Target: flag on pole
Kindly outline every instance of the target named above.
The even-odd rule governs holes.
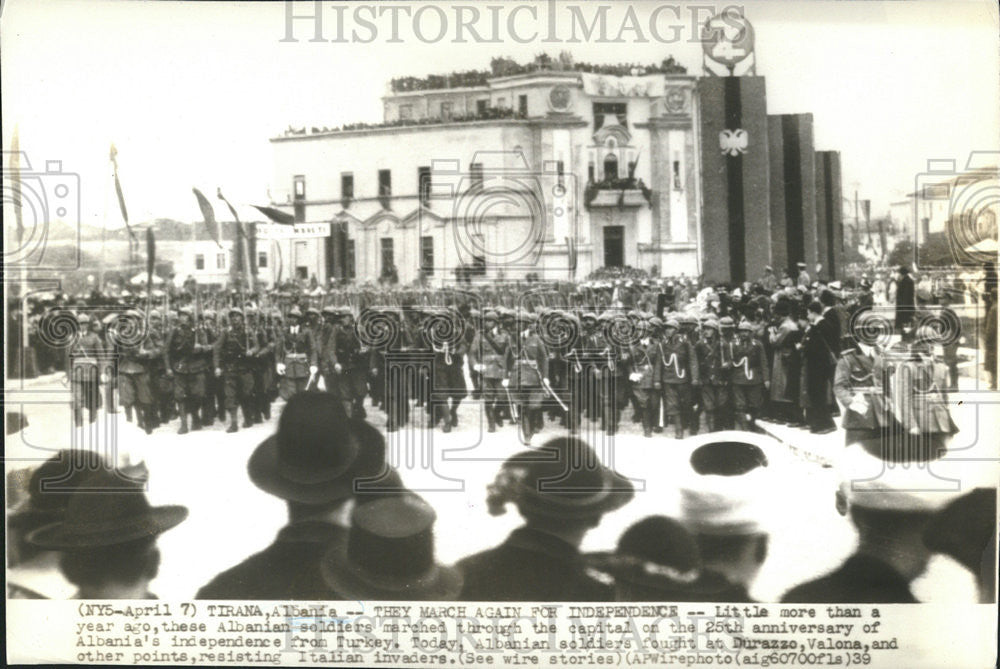
[[[147,256],[146,260],[147,270],[147,287],[148,295],[151,295],[153,282],[153,274],[155,266],[155,238],[152,226],[146,230],[146,236]]]
[[[20,174],[20,155],[18,130],[15,125],[12,140],[10,161],[9,159],[10,182],[12,186],[12,200],[14,211],[16,226],[16,232],[19,249],[23,242],[24,230],[22,212],[22,208]]]
[[[237,268],[245,273],[248,279],[248,283],[251,290],[254,290],[255,273],[250,261],[250,240],[243,226],[233,205],[226,199],[221,191],[221,188],[217,187],[217,197],[225,203],[229,209],[232,215],[236,225],[238,241],[236,257],[237,257]],[[242,262],[239,261],[242,254]]]
[[[568,266],[570,270],[575,270],[577,263],[577,252],[575,238],[571,237],[566,237],[567,248],[568,252]]]
[[[115,188],[121,213],[127,230],[132,240],[136,241],[135,235],[129,224],[128,214],[118,174],[117,155],[117,150],[113,142],[110,147],[110,160],[112,164]]]
[[[193,187],[192,190],[195,196],[202,214],[208,232],[219,248],[222,248],[219,231],[219,227],[214,215],[214,210],[211,204],[200,190]]]
[[[271,207],[263,206],[251,205],[258,210],[274,222],[283,225],[294,225],[294,216]]]

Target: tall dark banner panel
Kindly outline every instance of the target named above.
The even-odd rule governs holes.
[[[819,277],[829,280],[835,279],[842,273],[844,244],[843,233],[843,213],[840,153],[836,151],[817,151],[816,156],[816,173],[815,177],[816,189],[817,231],[818,262],[824,265]]]
[[[818,260],[816,225],[816,173],[812,114],[787,114],[768,116],[768,132],[770,171],[770,227],[772,264],[778,273],[787,268],[793,270],[798,262],[805,262],[811,272]]]
[[[737,282],[757,279],[771,259],[768,223],[769,209],[768,128],[764,77],[704,77],[698,83],[701,111],[703,190],[704,202],[702,227],[703,251],[703,271],[707,280]]]

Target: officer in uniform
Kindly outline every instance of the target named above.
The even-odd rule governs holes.
[[[196,342],[207,349],[195,355],[203,359],[207,372],[204,376],[205,380],[205,395],[203,399],[201,414],[201,421],[203,426],[210,426],[217,416],[221,422],[225,422],[225,415],[224,388],[220,381],[211,371],[214,367],[212,352],[215,343],[218,337],[217,319],[215,310],[203,310],[200,315],[200,321],[196,331]]]
[[[477,333],[469,353],[473,367],[482,377],[482,393],[489,432],[495,432],[498,424],[498,406],[506,400],[503,384],[509,377],[509,359],[511,355],[511,341],[509,335],[498,325],[498,312],[488,309],[484,312],[482,332]]]
[[[751,322],[743,320],[738,327],[738,341],[733,350],[733,362],[732,382],[734,410],[736,416],[737,428],[743,430],[752,430],[756,428],[756,419],[764,405],[764,394],[770,383],[769,371],[765,351],[760,341],[754,337],[754,327]]]
[[[319,349],[318,355],[320,372],[326,391],[339,396],[340,390],[338,377],[341,370],[336,353],[336,334],[339,328],[338,324],[340,316],[338,309],[331,305],[325,307],[321,310],[323,322],[317,342]]]
[[[465,357],[468,351],[464,330],[456,336],[457,341],[454,345],[449,341],[445,341],[440,345],[430,342],[434,353],[434,389],[438,404],[434,418],[434,425],[443,422],[443,431],[447,433],[458,424],[457,411],[461,402],[468,394],[466,383],[463,371]],[[465,326],[463,321],[455,321]],[[450,401],[450,406],[446,403]]]
[[[167,376],[173,377],[174,396],[180,410],[180,426],[178,434],[185,434],[189,431],[188,416],[191,415],[191,429],[199,430],[202,424],[199,415],[199,409],[204,400],[205,392],[204,378],[207,366],[201,354],[211,348],[206,344],[199,344],[193,324],[193,312],[188,308],[181,308],[177,323],[168,333],[164,348],[164,362]]]
[[[334,364],[335,382],[339,387],[338,393],[350,416],[363,420],[367,415],[364,406],[364,399],[368,392],[367,379],[367,361],[369,353],[359,340],[355,329],[354,316],[349,306],[339,307],[337,314],[338,321],[332,333],[335,352],[333,360]]]
[[[249,402],[253,394],[253,375],[251,363],[249,359],[250,345],[242,311],[233,307],[228,310],[229,326],[220,335],[216,341],[213,351],[213,358],[216,376],[221,378],[225,393],[225,406],[229,415],[230,423],[227,432],[233,433],[238,431],[238,418],[237,407],[242,407],[244,418],[244,427],[251,427]]]
[[[873,347],[857,339],[849,334],[845,339],[842,355],[836,365],[834,377],[834,393],[843,408],[842,426],[845,430],[845,445],[878,440],[886,415],[882,392],[875,377],[876,361]]]
[[[82,426],[84,407],[89,411],[89,422],[94,423],[101,403],[100,388],[102,359],[104,355],[104,345],[90,315],[83,313],[76,317],[81,329],[80,335],[67,352],[66,370],[71,384],[73,403],[74,424],[78,427]]]
[[[654,422],[658,421],[659,400],[660,394],[655,387],[655,370],[658,363],[658,349],[650,336],[647,336],[630,347],[631,368],[629,376],[633,395],[639,404],[644,437],[651,438]],[[649,319],[649,328],[651,333],[661,331],[663,326],[662,320],[656,317]]]
[[[514,366],[514,382],[517,390],[516,399],[519,405],[519,421],[524,442],[528,442],[534,434],[542,430],[544,426],[542,404],[545,394],[544,385],[551,385],[548,376],[548,352],[543,342],[533,330],[532,325],[537,319],[533,314],[522,311],[517,313],[516,320],[519,331],[518,344]]]
[[[680,332],[680,325],[676,319],[670,319],[665,324],[665,332],[662,340],[658,342],[658,363],[654,379],[654,387],[660,390],[664,408],[664,426],[669,422],[673,421],[675,438],[682,439],[684,435],[682,411],[691,404],[691,388],[700,384],[698,361],[693,347],[687,337]]]
[[[289,324],[278,340],[276,348],[276,369],[280,378],[279,385],[280,396],[287,401],[292,396],[307,389],[311,380],[318,373],[318,357],[313,330],[302,324],[302,313],[297,307],[293,307],[288,316]]]
[[[732,351],[731,344],[722,342],[719,322],[711,318],[703,326],[702,337],[696,347],[696,351],[701,379],[701,403],[703,410],[701,417],[703,431],[718,431],[724,429],[724,415],[730,406],[731,394]]]
[[[692,436],[698,434],[700,417],[702,410],[700,393],[697,387],[692,390],[690,403],[682,408],[681,416],[683,425]],[[681,313],[677,318],[682,334],[687,337],[693,351],[700,340],[700,324],[698,318],[686,313]]]

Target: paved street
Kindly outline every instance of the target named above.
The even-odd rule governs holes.
[[[163,599],[188,598],[213,575],[267,545],[286,519],[283,503],[253,487],[246,474],[246,462],[254,447],[274,430],[281,404],[276,405],[271,422],[227,435],[221,423],[179,438],[176,424],[161,427],[148,437],[119,413],[90,432],[72,430],[70,414],[57,378],[33,384],[31,394],[17,393],[17,399],[33,399],[20,405],[30,424],[22,434],[7,438],[8,473],[71,443],[116,443],[122,458],[145,462],[150,472],[149,496],[153,504],[182,503],[190,508],[189,520],[161,537],[162,565],[152,590]],[[478,402],[467,401],[461,405],[459,427],[449,434],[412,427],[389,436],[389,453],[408,486],[419,491],[437,509],[437,552],[446,564],[500,542],[519,522],[515,510],[495,518],[486,513],[485,492],[501,460],[523,448],[510,425],[488,435]],[[790,586],[833,568],[853,549],[854,530],[834,509],[835,470],[821,465],[844,444],[841,432],[820,436],[780,426],[765,426],[782,441],[769,455],[775,483],[766,514],[772,537],[769,556],[752,593],[758,598],[772,601]],[[632,503],[607,517],[585,540],[584,550],[612,549],[620,533],[632,522],[649,514],[676,514],[678,503],[676,487],[682,449],[675,440],[659,435],[644,439],[628,408],[623,415],[623,432],[608,445],[596,425],[586,424],[583,433],[605,461],[613,458],[616,469],[633,479],[638,491]],[[987,424],[987,413],[973,403],[984,396],[965,392],[955,400],[954,417],[964,431],[957,437],[972,446],[962,457],[993,458],[993,462],[975,462],[968,465],[996,480],[996,439],[996,418]],[[974,600],[972,578],[947,558],[935,558],[929,571],[913,588],[923,600]],[[547,422],[545,431],[533,439],[535,446],[559,432],[556,424]],[[369,410],[372,422],[381,429],[385,422],[382,412]],[[17,402],[11,402],[7,410],[18,410]]]

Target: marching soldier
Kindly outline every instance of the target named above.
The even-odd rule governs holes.
[[[692,435],[698,434],[700,417],[702,410],[700,392],[696,386],[691,393],[691,402],[682,408],[681,416],[683,425]],[[693,351],[700,339],[700,324],[697,318],[686,313],[682,313],[677,318],[682,334],[686,336]]]
[[[498,312],[487,309],[483,315],[483,327],[481,332],[477,333],[469,353],[474,369],[482,376],[482,393],[489,432],[495,432],[497,425],[501,424],[498,418],[498,407],[505,399],[504,385],[509,379],[509,362],[511,343],[510,337],[499,325]]]
[[[188,414],[191,418],[191,429],[199,430],[202,425],[199,415],[199,409],[204,400],[205,392],[204,378],[207,366],[202,354],[210,349],[209,344],[199,344],[197,335],[193,325],[193,312],[188,308],[181,308],[176,325],[168,333],[164,348],[164,359],[166,375],[173,378],[174,396],[179,408],[180,416],[180,426],[178,434],[185,434],[189,431]]]
[[[684,438],[683,409],[691,405],[691,388],[700,384],[698,361],[693,347],[687,337],[680,332],[680,324],[674,319],[666,321],[664,337],[658,344],[658,363],[653,386],[660,390],[664,409],[664,428],[668,422],[673,422],[675,438],[680,439]]]
[[[466,331],[465,332],[465,344],[467,353],[471,349],[477,333],[477,326],[481,326],[481,312],[477,309],[470,309],[468,314]],[[472,399],[479,400],[482,396],[482,380],[481,373],[473,368],[472,356],[466,356],[469,374],[472,384]]]
[[[244,419],[243,427],[250,427],[252,414],[249,405],[253,392],[253,375],[251,363],[249,359],[250,345],[245,327],[243,314],[240,309],[233,307],[228,310],[229,326],[220,335],[216,341],[213,351],[213,359],[216,377],[221,378],[225,394],[225,407],[229,415],[230,422],[227,432],[233,433],[238,431],[238,407],[242,408]]]
[[[162,317],[158,310],[154,309],[149,312],[147,330],[140,353],[148,373],[153,401],[153,412],[152,429],[170,420],[171,408],[173,397],[172,380],[166,376],[166,369],[163,360],[163,354],[164,334]]]
[[[458,424],[457,411],[461,402],[468,394],[463,370],[465,357],[468,351],[464,330],[460,335],[455,345],[446,340],[440,347],[431,342],[434,353],[434,389],[440,403],[437,407],[434,418],[434,426],[443,421],[442,430],[447,433]]]
[[[614,319],[612,312],[604,312],[598,320],[604,327],[604,332],[599,333],[600,339],[604,346],[603,350],[607,360],[608,380],[611,385],[601,389],[602,403],[600,408],[602,424],[602,429],[610,436],[616,433],[620,420],[621,413],[626,403],[629,390],[630,356],[628,348],[617,344],[611,335],[611,325]]]
[[[756,428],[756,419],[764,405],[764,391],[769,387],[770,379],[766,355],[762,343],[754,337],[754,325],[747,321],[742,321],[738,328],[738,341],[733,350],[733,369],[732,378],[733,402],[738,429],[751,430]]]
[[[264,320],[264,316],[255,307],[248,307],[246,311],[247,317],[247,331],[251,347],[250,360],[251,367],[254,378],[254,389],[251,399],[251,409],[253,422],[260,422],[264,419],[270,419],[270,404],[269,389],[275,370],[275,363],[273,354],[276,346],[276,342]]]
[[[336,353],[336,334],[339,328],[338,323],[340,315],[336,307],[331,305],[323,307],[322,312],[323,322],[317,342],[319,346],[318,356],[320,372],[326,391],[337,396],[340,391],[338,375],[341,372]]]
[[[516,322],[520,331],[514,364],[514,380],[517,391],[516,399],[518,403],[520,428],[525,442],[529,442],[532,436],[544,428],[542,406],[542,402],[545,396],[545,386],[550,386],[548,375],[548,353],[544,344],[536,333],[532,332],[532,323],[538,318],[528,312],[519,312],[516,316]]]
[[[204,374],[205,382],[205,394],[202,405],[201,416],[203,426],[210,426],[217,416],[223,422],[225,422],[225,414],[224,389],[220,379],[211,372],[214,367],[212,350],[219,335],[216,323],[216,313],[212,310],[203,310],[200,315],[200,321],[196,331],[197,343],[203,347],[203,352],[195,354],[202,358],[208,371]]]
[[[288,316],[289,324],[276,343],[276,370],[281,378],[279,382],[279,394],[286,401],[297,393],[307,390],[318,371],[318,357],[313,330],[302,324],[302,313],[297,307],[293,307]]]
[[[724,430],[724,416],[730,406],[731,395],[732,347],[730,343],[722,341],[719,322],[713,319],[706,322],[703,327],[701,339],[696,347],[701,382],[702,428],[707,432]]]
[[[138,427],[150,434],[154,426],[154,414],[153,399],[149,375],[143,351],[143,341],[137,340],[133,342],[130,338],[113,331],[110,338],[114,341],[117,359],[119,391],[119,401],[125,409],[126,419],[131,423],[134,409]],[[143,315],[136,311],[128,311],[121,318],[133,321],[131,326],[137,329],[145,327]],[[126,327],[123,322],[119,327]]]
[[[632,364],[629,376],[633,395],[639,404],[644,437],[648,438],[652,436],[654,422],[658,421],[659,401],[660,393],[655,387],[655,370],[658,363],[657,357],[658,351],[657,347],[650,336],[645,336],[637,343],[630,345],[630,355]],[[663,324],[661,319],[654,317],[649,320],[650,333],[657,333],[662,330]]]
[[[366,347],[362,345],[356,333],[353,313],[349,307],[343,306],[338,311],[338,322],[332,331],[335,352],[334,359],[335,384],[340,388],[338,393],[350,416],[363,420],[367,415],[364,406],[364,399],[368,392],[367,379],[367,362],[369,355]]]
[[[74,424],[78,427],[83,426],[83,409],[89,410],[89,422],[95,422],[98,410],[101,405],[100,386],[104,353],[104,344],[90,315],[83,313],[76,317],[81,329],[80,335],[67,352],[66,368],[72,391]]]

